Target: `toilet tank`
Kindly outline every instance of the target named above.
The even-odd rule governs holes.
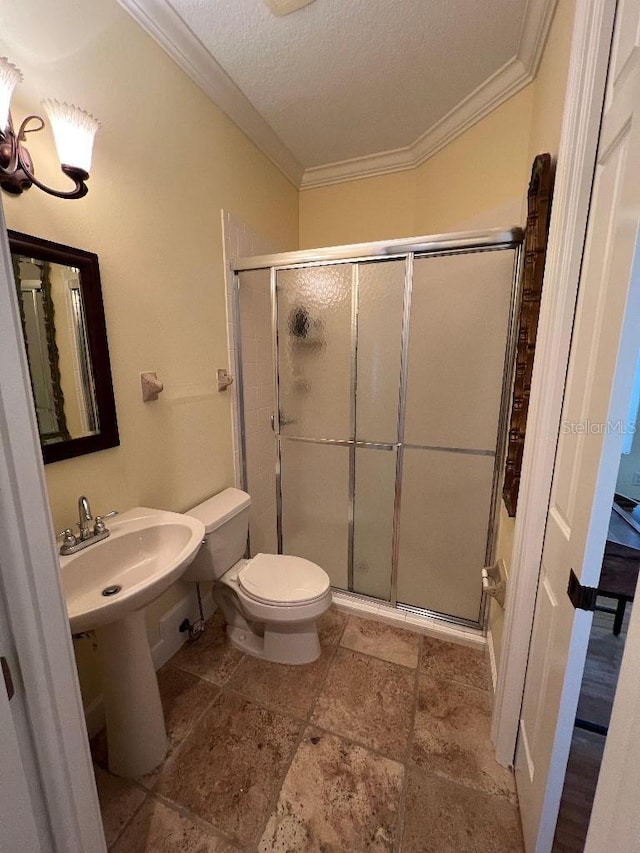
[[[182,576],[182,580],[197,582],[212,581],[220,577],[233,565],[244,556],[247,544],[249,517],[250,497],[247,493],[235,488],[228,488],[210,498],[193,508],[186,514],[199,519],[205,525],[205,540],[197,555]]]

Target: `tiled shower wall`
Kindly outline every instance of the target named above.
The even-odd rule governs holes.
[[[271,340],[270,273],[268,269],[243,274],[241,293],[240,319],[236,316],[234,301],[234,278],[231,264],[235,258],[278,252],[287,247],[275,247],[253,232],[231,214],[223,210],[222,219],[225,258],[229,368],[234,378],[238,379],[238,343],[241,347],[244,381],[244,408],[247,474],[247,488],[252,498],[250,521],[250,544],[252,556],[260,552],[273,553],[277,551],[276,522],[275,440],[270,421],[273,402],[273,361]],[[232,420],[235,480],[237,488],[242,485],[241,449],[239,444],[238,403],[238,381],[231,386]]]

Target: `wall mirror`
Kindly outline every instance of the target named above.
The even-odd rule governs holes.
[[[45,464],[116,446],[119,440],[97,255],[84,251],[9,230],[9,240],[33,395],[43,455]]]

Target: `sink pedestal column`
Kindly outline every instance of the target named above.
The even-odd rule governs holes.
[[[144,609],[129,614],[119,621],[95,630],[103,669],[103,691],[107,731],[109,768],[112,773],[119,776],[134,778],[150,772],[163,761],[167,748],[167,738],[157,679],[148,641]]]

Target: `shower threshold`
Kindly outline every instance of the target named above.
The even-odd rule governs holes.
[[[332,587],[333,605],[339,611],[395,626],[426,635],[479,648],[486,648],[486,635],[481,628],[465,625],[414,607],[400,605],[394,606],[381,600]]]

